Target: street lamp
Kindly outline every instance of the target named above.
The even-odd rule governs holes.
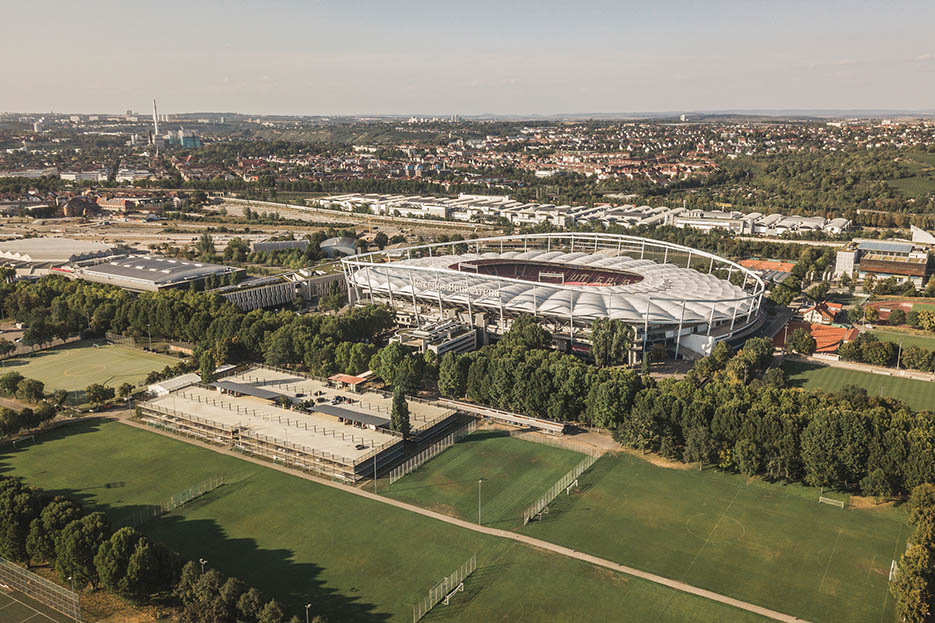
[[[79,623],[81,618],[80,611],[80,601],[76,600],[76,606],[75,619],[76,623]],[[74,580],[73,576],[68,576],[68,580],[71,582],[72,592],[76,594]]]
[[[152,352],[152,348],[151,327],[151,322],[147,322],[147,329],[149,341],[149,348],[150,352]]]
[[[479,479],[478,482],[478,525],[481,525],[481,497],[482,485],[483,479]]]
[[[306,621],[306,623],[309,623],[309,610],[311,606],[310,602],[305,605]]]
[[[208,562],[207,559],[203,558],[201,558],[200,557],[199,562],[201,566],[201,571],[203,575],[204,572],[204,565]]]

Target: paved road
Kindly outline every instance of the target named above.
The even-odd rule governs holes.
[[[632,576],[686,593],[695,595],[778,621],[789,623],[805,622],[805,620],[691,585],[686,583],[643,571],[559,545],[517,533],[483,526],[389,498],[352,486],[328,480],[193,439],[178,436],[129,420],[130,410],[107,414],[111,418],[131,426],[183,441],[223,454],[229,455],[317,483],[453,525],[487,535],[511,540]]]

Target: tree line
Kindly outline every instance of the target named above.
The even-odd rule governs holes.
[[[931,620],[932,606],[935,601],[935,484],[922,484],[914,487],[908,500],[908,524],[914,529],[908,540],[906,549],[899,557],[898,568],[889,583],[890,591],[895,597],[897,611],[901,620],[905,623],[924,623]]]
[[[47,564],[57,572],[62,581],[71,582],[77,590],[101,588],[139,604],[149,603],[153,594],[170,591],[181,605],[181,620],[187,623],[227,623],[231,621],[246,623],[285,623],[288,615],[278,601],[266,599],[256,588],[249,588],[238,579],[225,577],[215,570],[203,572],[201,566],[193,561],[184,562],[179,555],[152,541],[132,527],[114,528],[105,513],[87,511],[77,502],[64,496],[54,496],[40,489],[28,486],[15,478],[0,475],[0,556],[27,566]]]

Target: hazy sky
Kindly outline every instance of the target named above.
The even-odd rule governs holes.
[[[0,0],[0,111],[112,112],[149,109],[155,96],[163,112],[230,111],[259,114],[322,114],[413,113],[430,114],[619,112],[807,108],[935,109],[935,0],[877,2],[813,0],[666,1],[516,0],[261,1],[91,0],[87,2]]]

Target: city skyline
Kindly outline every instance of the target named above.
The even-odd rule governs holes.
[[[275,2],[262,12],[211,2],[190,6],[171,0],[156,6],[105,1],[92,8],[38,2],[6,8],[10,23],[42,25],[43,45],[36,45],[34,28],[11,31],[0,47],[20,63],[8,63],[0,73],[9,87],[0,99],[0,110],[14,112],[110,113],[132,109],[146,112],[154,96],[165,113],[217,111],[293,115],[547,115],[752,110],[932,110],[935,99],[935,50],[925,27],[935,18],[935,7],[906,1],[888,4],[828,2],[816,7],[797,1],[778,8],[729,2],[710,3],[701,8],[679,1],[650,6],[589,2],[570,7],[556,3],[473,3],[469,6],[389,4]]]

